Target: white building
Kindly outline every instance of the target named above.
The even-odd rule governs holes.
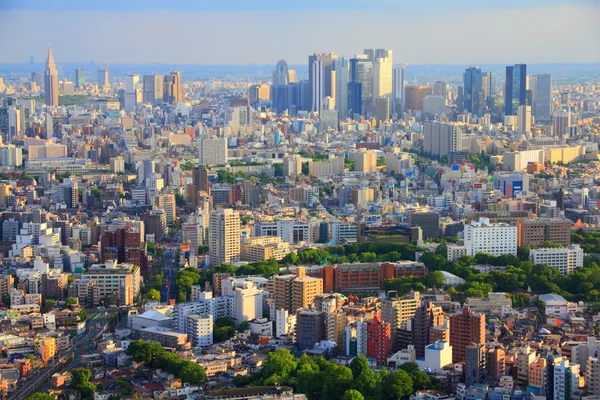
[[[226,164],[228,160],[227,139],[223,138],[199,138],[199,164],[208,166],[215,165],[222,165]]]
[[[266,318],[258,318],[249,322],[249,326],[251,333],[261,336],[273,336],[273,321],[271,321]]]
[[[272,223],[266,222],[259,222],[254,225],[254,236],[277,236],[281,237],[283,241],[290,243],[306,242],[309,241],[309,224],[306,222],[290,220],[280,220]]]
[[[477,221],[474,221],[464,226],[464,244],[467,251],[467,255],[474,256],[478,253],[487,253],[497,257],[503,255],[508,254],[517,255],[517,227],[506,224],[491,224],[488,218],[481,218]]]
[[[467,250],[465,246],[455,244],[451,243],[447,243],[447,257],[448,261],[454,261],[462,257],[467,255]]]
[[[553,382],[554,388],[554,400],[570,399],[571,397],[579,387],[579,365],[570,365],[569,361],[564,359],[560,361],[560,363],[554,366],[554,378]]]
[[[288,310],[284,309],[277,309],[275,313],[276,337],[279,338],[285,335],[292,335],[295,333],[296,323],[296,314],[290,314]]]
[[[421,370],[429,370],[434,373],[441,373],[442,369],[447,365],[452,364],[452,346],[446,341],[436,341],[435,343],[428,345],[425,349],[425,356],[416,360],[418,365]]]
[[[413,345],[408,345],[408,347],[399,351],[388,357],[387,361],[387,365],[391,367],[396,368],[406,363],[412,363],[416,362],[416,353],[415,349]]]
[[[522,105],[518,107],[517,116],[517,129],[518,133],[523,134],[531,133],[532,110],[531,106]]]
[[[262,290],[255,287],[254,283],[248,281],[244,281],[234,289],[234,320],[239,323],[243,321],[249,321],[258,318],[262,318]]]
[[[233,318],[233,297],[222,296],[213,298],[207,294],[210,292],[201,292],[207,295],[199,301],[195,302],[189,302],[176,304],[173,310],[174,321],[173,325],[174,329],[181,333],[185,333],[187,322],[186,316],[194,314],[211,314],[215,320],[224,317]]]
[[[561,274],[569,274],[575,269],[583,266],[584,251],[579,245],[575,244],[562,248],[546,248],[532,249],[530,252],[530,261],[537,265],[542,264],[557,268]]]
[[[186,316],[186,320],[185,333],[187,333],[190,340],[195,347],[205,347],[213,344],[213,316],[210,314],[194,314]]]

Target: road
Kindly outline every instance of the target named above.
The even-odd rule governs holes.
[[[108,325],[106,322],[106,318],[113,313],[119,311],[114,309],[107,309],[105,310],[98,310],[88,317],[86,324],[86,332],[82,335],[74,338],[71,347],[60,352],[50,361],[43,367],[33,371],[25,382],[20,382],[16,390],[7,396],[7,400],[19,400],[23,399],[35,391],[39,388],[44,389],[49,385],[50,377],[55,373],[70,370],[78,364],[80,359],[80,355],[91,347],[96,345],[101,336],[108,330]]]

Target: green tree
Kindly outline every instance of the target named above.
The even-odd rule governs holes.
[[[53,396],[45,393],[39,392],[35,392],[37,393],[34,393],[25,398],[25,400],[55,400],[57,399]]]
[[[243,321],[237,325],[236,329],[238,332],[242,332],[248,329],[249,329],[249,322],[247,321]]]
[[[350,368],[352,372],[354,379],[356,379],[365,371],[369,370],[369,367],[368,360],[364,355],[361,355],[354,357],[350,364]]]
[[[340,365],[332,363],[328,363],[323,375],[327,378],[323,388],[323,399],[340,399],[345,391],[345,388],[351,387],[353,379],[352,372],[350,368]]]
[[[65,302],[65,306],[67,307],[71,307],[74,305],[80,304],[79,303],[78,298],[72,297],[68,297]]]
[[[262,372],[262,377],[268,377],[276,374],[282,377],[286,378],[290,373],[296,369],[297,363],[293,355],[286,349],[279,349],[268,353]]]
[[[409,374],[403,370],[396,370],[387,375],[383,383],[383,398],[389,399],[393,399],[402,398],[408,396],[413,393],[413,384]]]
[[[445,279],[441,271],[434,271],[430,273],[429,273],[425,279],[424,284],[428,287],[435,287],[439,288],[443,286],[445,282]]]
[[[364,400],[364,398],[362,394],[358,391],[353,389],[350,389],[345,391],[343,396],[343,400]]]
[[[151,301],[160,301],[161,297],[161,295],[159,291],[155,289],[150,289],[147,293],[145,297],[146,297],[146,300]]]

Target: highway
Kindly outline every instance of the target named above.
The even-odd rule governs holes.
[[[107,316],[119,310],[113,309],[107,309],[105,310],[96,310],[86,321],[86,332],[82,335],[74,338],[71,347],[60,352],[49,362],[44,367],[37,369],[30,374],[26,381],[20,382],[16,390],[8,395],[7,400],[21,400],[37,390],[47,388],[50,382],[51,376],[55,373],[73,369],[79,362],[81,354],[91,349],[108,329],[108,325],[106,321]]]

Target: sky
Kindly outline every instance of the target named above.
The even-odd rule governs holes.
[[[49,41],[57,62],[141,63],[236,65],[259,64],[274,64],[281,58],[291,64],[305,64],[309,54],[332,51],[338,55],[350,57],[366,48],[383,47],[393,50],[394,63],[425,64],[600,63],[600,0],[281,0],[0,0],[0,63],[28,62],[31,55],[38,62],[45,60]]]

